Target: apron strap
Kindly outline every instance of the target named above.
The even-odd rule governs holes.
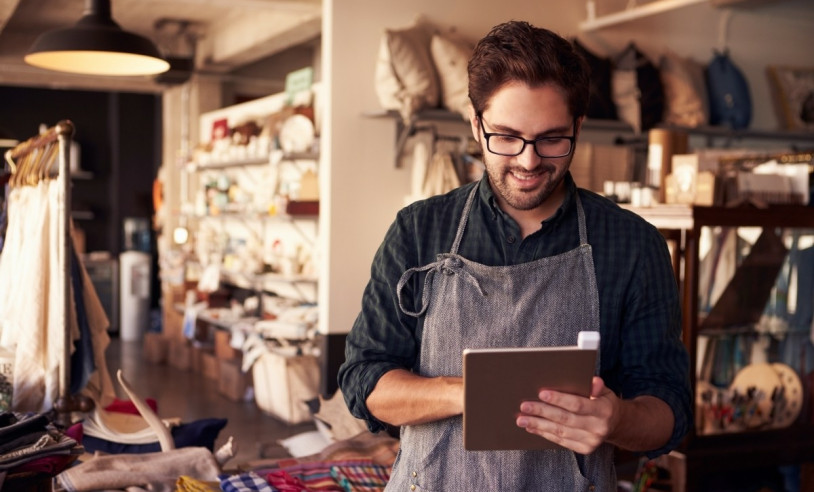
[[[587,229],[585,217],[584,210],[582,206],[581,201],[578,190],[575,190],[576,202],[577,209],[578,215],[578,224],[580,241],[580,245],[584,246],[588,244],[587,237]]]
[[[417,317],[423,315],[426,311],[428,306],[429,290],[430,281],[435,272],[435,267],[442,262],[440,260],[420,267],[413,267],[405,271],[400,278],[397,285],[397,296],[399,306],[402,312],[410,316]],[[416,312],[410,311],[404,307],[402,297],[402,289],[409,279],[413,274],[422,271],[427,271],[424,281],[420,310]]]
[[[470,211],[479,186],[477,183],[469,194],[463,210],[456,234],[456,236],[450,254],[457,254],[468,219],[468,216]]]

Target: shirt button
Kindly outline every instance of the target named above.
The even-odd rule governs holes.
[[[416,488],[416,486],[415,485],[411,485],[410,488],[410,490],[415,490]]]
[[[413,471],[412,473],[412,477],[417,477],[417,472]]]
[[[515,236],[511,235],[507,237],[507,242],[511,244],[515,243],[516,239]]]
[[[595,491],[596,487],[594,485],[590,485],[588,488],[589,491],[591,492]]]

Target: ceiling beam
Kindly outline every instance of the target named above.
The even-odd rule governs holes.
[[[319,36],[322,28],[322,19],[321,8],[306,14],[287,14],[263,12],[232,18],[220,25],[211,26],[197,47],[197,69],[213,72],[226,72],[278,53],[292,47],[302,44]]]

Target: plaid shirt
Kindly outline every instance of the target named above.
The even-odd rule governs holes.
[[[398,213],[373,261],[370,280],[364,292],[361,312],[346,340],[346,359],[339,372],[339,383],[352,414],[367,421],[371,431],[382,430],[385,426],[368,412],[365,401],[381,376],[394,368],[416,368],[424,319],[407,316],[400,310],[395,287],[403,272],[412,267],[425,265],[436,260],[436,255],[450,251],[467,195],[472,186],[479,186],[479,194],[473,204],[459,252],[464,258],[491,266],[515,265],[565,252],[578,247],[579,237],[575,195],[577,188],[569,172],[566,178],[567,196],[559,210],[542,224],[542,228],[524,239],[517,223],[499,208],[486,176],[478,183],[463,186],[447,194],[412,204]],[[588,240],[592,248],[600,302],[601,360],[600,374],[607,386],[626,399],[641,395],[650,395],[660,398],[672,408],[675,418],[674,433],[666,446],[649,454],[654,457],[676,447],[690,427],[692,410],[687,352],[681,340],[680,304],[676,282],[666,242],[657,229],[635,214],[590,191],[579,189],[579,193],[586,217]],[[404,307],[412,311],[420,305],[424,274],[414,275],[402,292]]]

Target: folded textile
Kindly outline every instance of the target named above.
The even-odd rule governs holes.
[[[68,453],[51,454],[46,456],[36,458],[14,467],[9,470],[10,474],[21,473],[36,473],[54,476],[61,472],[65,469],[81,455],[85,451],[82,446],[78,445],[70,449]],[[73,439],[78,443],[82,443],[82,423],[76,423],[64,431],[65,435]]]
[[[78,445],[77,441],[67,436],[55,432],[43,434],[35,443],[16,449],[0,456],[0,469],[7,470],[42,456],[61,454],[70,454],[72,449]]]
[[[220,486],[223,492],[275,492],[268,482],[257,474],[253,472],[248,472],[235,475],[222,475],[220,478]]]
[[[389,480],[390,474],[390,467],[379,465],[369,464],[367,465],[335,466],[331,466],[331,475],[342,487],[345,492],[376,492],[380,491],[385,487]]]
[[[132,401],[119,399],[117,398],[104,408],[106,411],[111,412],[123,413],[137,415],[141,415]],[[154,412],[158,413],[157,404],[156,400],[152,398],[144,398],[145,402]]]
[[[157,490],[173,490],[178,477],[184,475],[204,481],[217,481],[220,469],[211,452],[204,447],[188,447],[169,451],[141,454],[107,455],[95,455],[92,459],[70,468],[55,477],[54,484],[54,492],[69,491],[87,491],[133,487],[151,488]]]
[[[176,492],[221,492],[220,481],[203,481],[185,475],[181,475],[176,482]]]
[[[0,442],[6,442],[34,431],[39,430],[44,430],[49,422],[47,417],[43,414],[8,412],[4,412],[0,417]]]

